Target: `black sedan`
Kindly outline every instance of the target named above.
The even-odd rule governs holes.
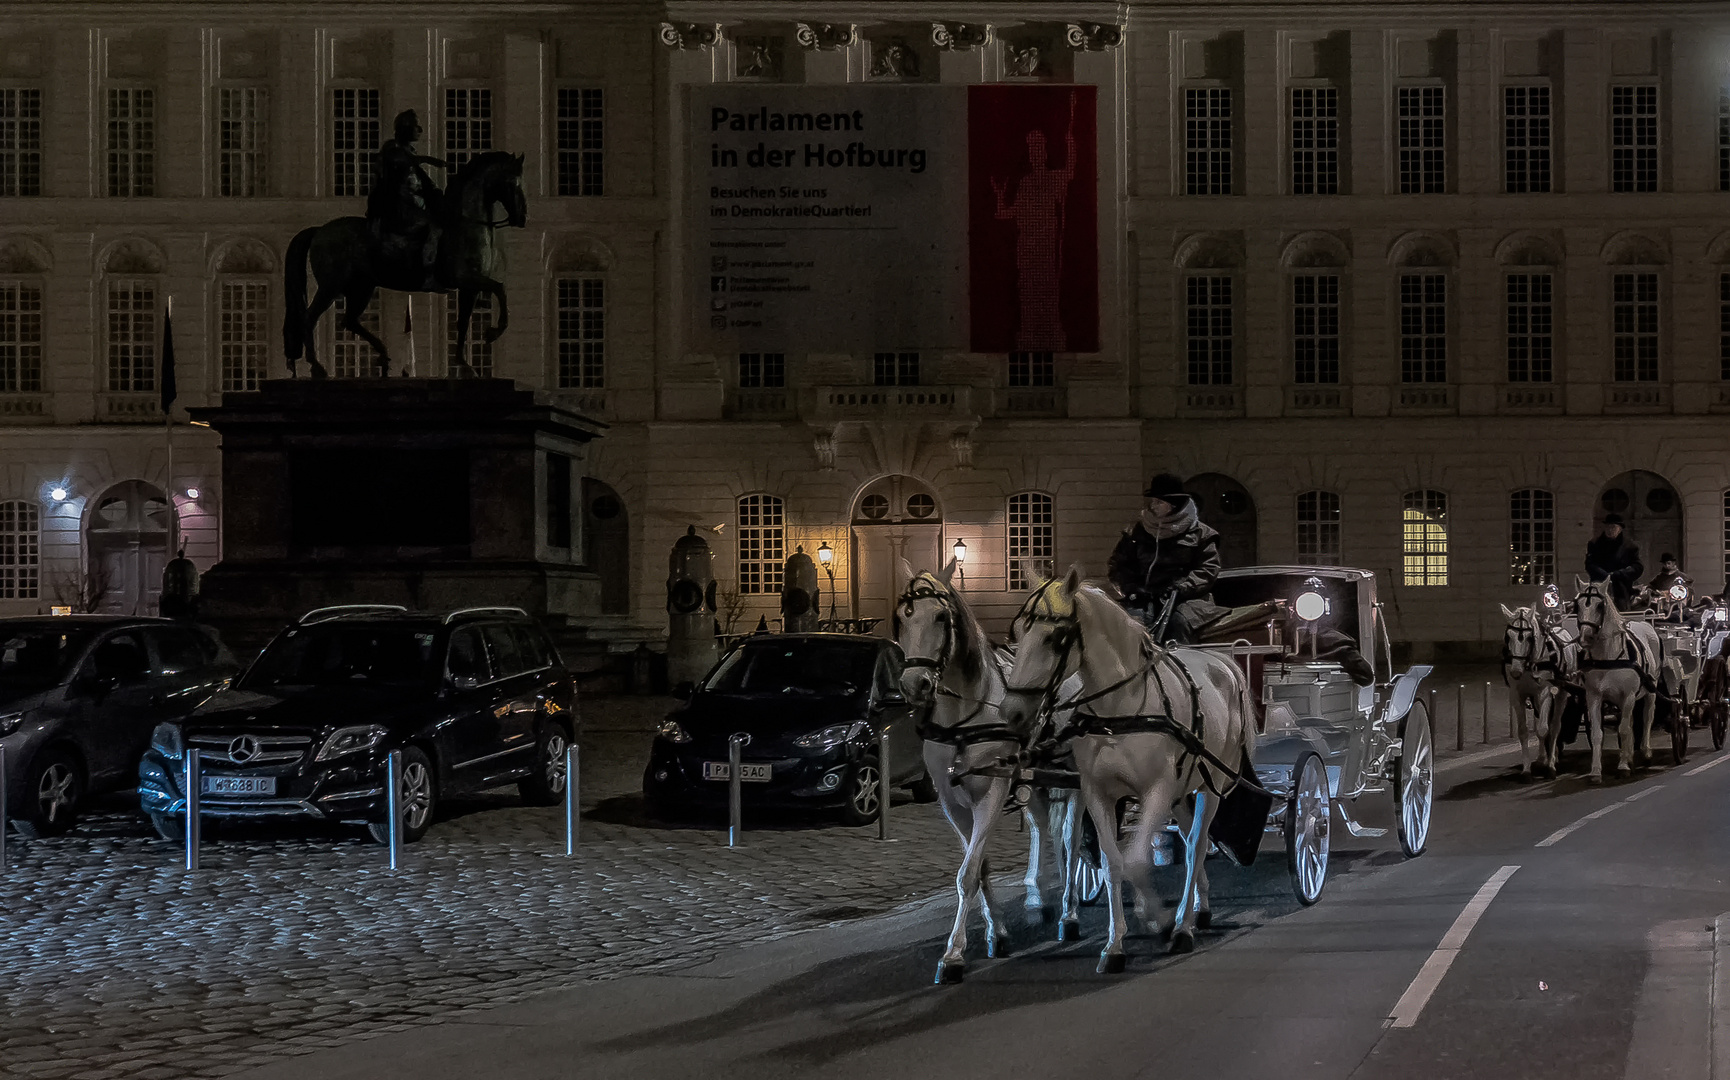
[[[889,729],[890,786],[908,786],[921,802],[936,797],[923,765],[922,742],[916,730],[917,711],[900,693],[901,656],[893,643],[878,638],[829,634],[751,636],[731,649],[658,730],[644,777],[644,792],[651,811],[668,814],[692,807],[726,805],[729,788],[729,740],[735,733],[745,736],[741,772],[742,797],[751,806],[838,808],[848,823],[858,825],[875,820],[882,795],[878,741],[885,726]]]

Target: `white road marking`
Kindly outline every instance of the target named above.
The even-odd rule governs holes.
[[[1443,773],[1475,764],[1488,759],[1511,753],[1519,749],[1517,744],[1501,745],[1452,758],[1439,762],[1436,767],[1437,773]]]
[[[1726,755],[1715,758],[1701,765],[1695,767],[1684,772],[1683,776],[1691,776],[1715,767],[1727,761],[1730,761],[1730,755]]]
[[[1470,933],[1500,890],[1520,866],[1507,864],[1490,877],[1461,912],[1394,1007],[1386,1023],[1393,1028],[1409,1028],[1414,1026],[1427,1003],[1453,963]]]
[[[1657,784],[1646,788],[1627,797],[1622,801],[1627,802],[1634,802],[1664,788],[1664,784]]]
[[[1535,847],[1542,848],[1552,846],[1589,822],[1607,815],[1625,805],[1625,801],[1618,801],[1586,815],[1572,823],[1558,830],[1536,844]]]

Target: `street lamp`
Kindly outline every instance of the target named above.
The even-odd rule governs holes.
[[[964,563],[966,558],[967,548],[964,540],[958,538],[953,544],[952,551],[963,588],[965,583]]]
[[[830,622],[832,630],[836,618],[834,574],[833,565],[834,552],[825,540],[820,546],[817,552],[818,559],[828,575],[831,587],[830,592],[831,604]]]

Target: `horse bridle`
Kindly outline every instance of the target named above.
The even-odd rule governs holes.
[[[1589,627],[1596,632],[1602,629],[1603,622],[1601,618],[1595,622],[1589,622],[1578,614],[1581,608],[1580,601],[1590,594],[1598,603],[1608,606],[1609,601],[1596,582],[1590,582],[1575,598],[1577,623],[1583,632]]]
[[[956,613],[948,596],[932,584],[928,574],[919,574],[911,580],[897,602],[904,618],[911,618],[917,601],[929,599],[937,600],[947,617],[947,628],[938,657],[904,656],[904,668],[932,669],[939,693],[943,691],[943,679],[954,645]]]

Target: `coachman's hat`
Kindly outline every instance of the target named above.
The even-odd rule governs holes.
[[[1622,516],[1616,513],[1610,513],[1605,515],[1603,522],[1604,526],[1615,525],[1619,526],[1624,524],[1624,520]]]
[[[1188,497],[1182,478],[1170,473],[1160,473],[1151,478],[1143,496],[1158,498],[1169,502],[1178,497]]]

